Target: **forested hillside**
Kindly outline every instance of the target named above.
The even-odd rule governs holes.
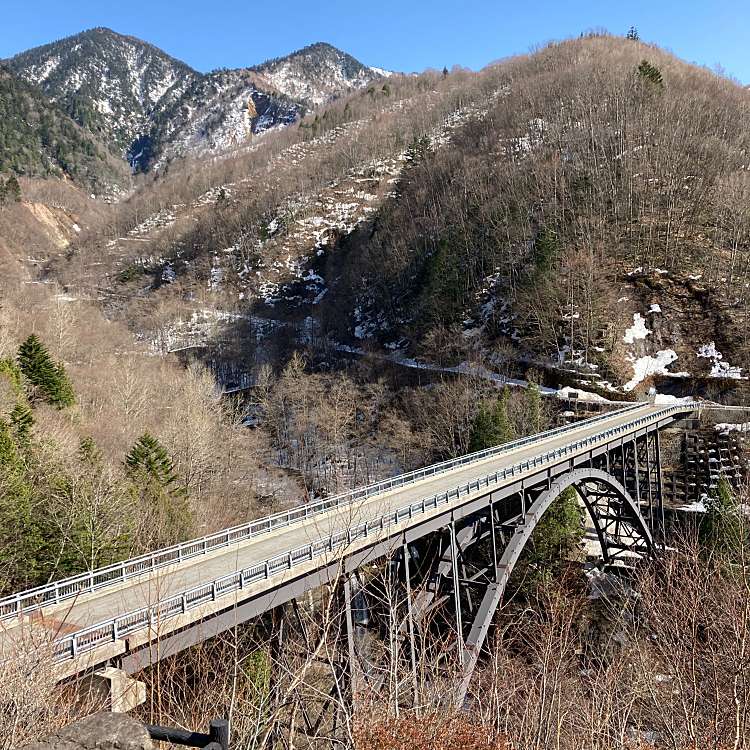
[[[375,334],[382,342],[406,338],[417,351],[430,351],[429,342],[471,335],[491,346],[505,341],[518,355],[593,370],[596,366],[630,381],[628,364],[646,354],[624,335],[637,319],[644,318],[655,350],[674,349],[672,372],[708,373],[699,361],[699,347],[712,341],[745,371],[750,364],[748,303],[750,271],[746,119],[750,102],[744,88],[639,42],[604,36],[554,44],[529,57],[511,60],[498,67],[499,82],[510,92],[479,117],[456,132],[449,148],[426,150],[415,159],[399,185],[398,196],[383,206],[373,231],[357,239],[347,258],[346,278],[359,305],[371,319],[380,321]],[[330,303],[340,317],[341,297],[330,297]]]
[[[126,166],[117,162],[95,138],[77,125],[60,109],[49,101],[34,87],[15,77],[0,65],[0,173],[33,176],[66,177],[95,190],[103,190],[122,181],[126,172]]]
[[[16,74],[0,70],[0,596],[442,461],[564,425],[630,400],[687,396],[747,407],[750,363],[750,98],[739,84],[636,39],[593,33],[494,64],[478,72],[458,68],[403,76],[372,68],[323,43],[253,68],[199,74],[138,40],[97,29],[15,57]],[[217,716],[231,716],[236,747],[330,747],[331,741],[368,750],[667,749],[750,747],[750,683],[747,678],[747,487],[717,470],[719,450],[695,450],[708,479],[678,478],[698,502],[668,508],[674,521],[660,559],[604,570],[581,497],[571,488],[559,494],[534,530],[499,609],[462,710],[453,711],[452,689],[459,678],[452,594],[437,598],[418,623],[419,658],[408,653],[403,558],[368,561],[358,573],[357,623],[368,688],[347,691],[341,657],[348,645],[334,585],[295,602],[295,622],[281,632],[277,610],[162,661],[142,674],[151,699],[137,710],[144,721],[198,728]],[[91,697],[56,689],[46,641],[62,627],[40,618],[17,660],[0,661],[0,749],[14,747],[97,707]],[[728,411],[734,421],[703,425],[706,440],[725,439],[722,457],[749,472],[748,418]],[[664,431],[664,471],[686,471],[689,424]],[[473,567],[460,555],[468,610],[479,606],[472,585],[492,580],[490,564]],[[142,173],[122,179],[128,192],[105,191],[128,164],[111,160],[113,148]],[[410,548],[420,575],[439,541]],[[500,534],[522,530],[530,515],[525,507]],[[486,527],[477,545],[487,556],[492,547]],[[656,481],[648,467],[643,509]],[[427,577],[417,596],[440,584]],[[106,137],[110,154],[91,133]]]
[[[85,238],[73,263],[61,271],[73,287],[84,280],[78,262],[92,252],[105,257],[110,276],[142,290],[128,314],[155,337],[167,328],[178,295],[182,318],[193,309],[225,310],[294,324],[312,320],[316,337],[338,344],[367,346],[453,365],[475,358],[502,372],[524,363],[568,373],[601,393],[637,391],[657,379],[667,391],[680,392],[686,374],[700,380],[703,393],[741,387],[748,368],[748,219],[746,205],[747,92],[736,84],[635,40],[596,35],[547,47],[533,55],[510,60],[480,72],[391,78],[303,119],[299,125],[201,167],[200,178],[189,160],[121,205],[108,232]],[[140,317],[145,298],[162,312]],[[186,291],[197,304],[185,305]]]

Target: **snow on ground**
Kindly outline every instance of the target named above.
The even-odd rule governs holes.
[[[623,386],[623,390],[630,391],[649,376],[654,375],[670,375],[676,377],[687,377],[688,373],[683,372],[677,373],[671,373],[666,370],[668,366],[677,360],[678,356],[674,350],[669,349],[658,351],[655,356],[647,355],[636,359],[632,354],[629,358],[632,363],[634,374],[630,381]]]
[[[700,499],[692,503],[684,505],[678,507],[678,510],[689,512],[705,513],[707,510],[705,503],[707,496],[703,494]]]
[[[605,398],[598,394],[568,386],[566,386],[555,392],[557,397],[561,399],[575,399],[582,401],[608,403],[608,399]]]
[[[715,378],[748,379],[741,375],[742,368],[732,366],[723,359],[723,354],[717,350],[715,342],[711,342],[700,346],[697,352],[698,357],[710,359],[712,363],[711,371],[709,376]]]
[[[719,423],[715,425],[715,430],[723,434],[735,431],[742,433],[746,432],[750,433],[750,421],[745,423]]]
[[[687,404],[693,403],[693,397],[678,397],[667,394],[656,394],[654,397],[654,403],[658,405],[664,405]]]
[[[658,303],[654,303],[650,305],[649,313],[661,313],[662,311],[660,306]]]
[[[627,329],[622,340],[626,343],[631,344],[638,339],[644,339],[651,334],[651,330],[646,327],[644,317],[639,313],[635,313],[633,316],[633,325]]]

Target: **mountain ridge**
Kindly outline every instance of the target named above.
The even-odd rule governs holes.
[[[361,88],[386,74],[381,69],[371,68],[328,43],[320,42],[253,66],[201,73],[147,41],[100,26],[30,49],[5,60],[6,66],[18,77],[35,86],[79,124],[106,143],[112,152],[128,159],[135,170],[145,170],[185,154],[200,154],[233,146],[268,129],[288,125],[300,118],[311,108]]]

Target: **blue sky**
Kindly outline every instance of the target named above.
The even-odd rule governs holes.
[[[660,44],[687,60],[712,67],[718,64],[746,84],[750,82],[750,55],[746,53],[750,21],[750,3],[745,0],[624,0],[618,3],[605,0],[538,0],[529,3],[516,0],[374,0],[364,3],[353,0],[221,0],[212,3],[205,0],[127,0],[2,0],[2,24],[0,28],[0,58],[96,26],[103,26],[147,40],[199,70],[247,66],[318,41],[328,41],[367,63],[401,71],[416,71],[458,64],[477,69],[492,61],[552,40],[575,36],[588,29],[601,28],[623,35],[631,24],[637,27],[642,39]]]

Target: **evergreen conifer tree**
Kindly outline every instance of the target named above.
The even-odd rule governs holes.
[[[722,477],[719,481],[715,491],[704,500],[706,511],[700,527],[700,536],[703,544],[713,550],[725,553],[730,553],[740,548],[743,541],[747,535],[747,523],[743,515],[737,500],[728,481]]]
[[[19,368],[32,388],[31,399],[39,398],[59,408],[70,406],[76,402],[72,387],[63,366],[54,362],[46,348],[33,333],[19,347],[17,358]]]
[[[527,419],[533,433],[542,431],[542,414],[541,393],[539,387],[535,382],[531,381],[526,390],[524,396],[524,405]]]
[[[177,480],[172,460],[164,446],[154,437],[148,433],[144,433],[132,447],[125,460],[126,467],[131,475],[142,473],[146,475],[160,486],[166,489],[172,488]]]
[[[498,444],[503,444],[511,441],[516,438],[516,431],[508,412],[508,406],[510,399],[510,390],[506,384],[503,389],[499,400],[497,401],[495,409],[495,421],[497,426]]]
[[[10,423],[14,430],[18,442],[27,446],[31,438],[31,432],[34,422],[33,414],[27,403],[19,402],[13,409],[10,414]]]
[[[125,466],[134,491],[142,503],[146,504],[151,516],[150,528],[151,538],[145,541],[152,546],[172,543],[185,537],[190,528],[191,514],[185,497],[186,493],[179,485],[173,462],[166,449],[157,438],[145,432],[132,447],[125,459]]]
[[[631,26],[627,33],[626,38],[632,41],[639,41],[639,35],[637,30],[635,26]]]
[[[470,452],[480,451],[496,445],[497,431],[493,413],[483,401],[479,407],[472,424],[469,448]]]
[[[583,512],[579,504],[575,490],[571,487],[563,491],[552,503],[539,521],[532,534],[527,559],[545,574],[558,566],[579,547],[583,534]]]
[[[637,69],[639,75],[648,83],[656,87],[661,88],[663,85],[663,81],[661,73],[659,69],[644,59],[639,65]]]

